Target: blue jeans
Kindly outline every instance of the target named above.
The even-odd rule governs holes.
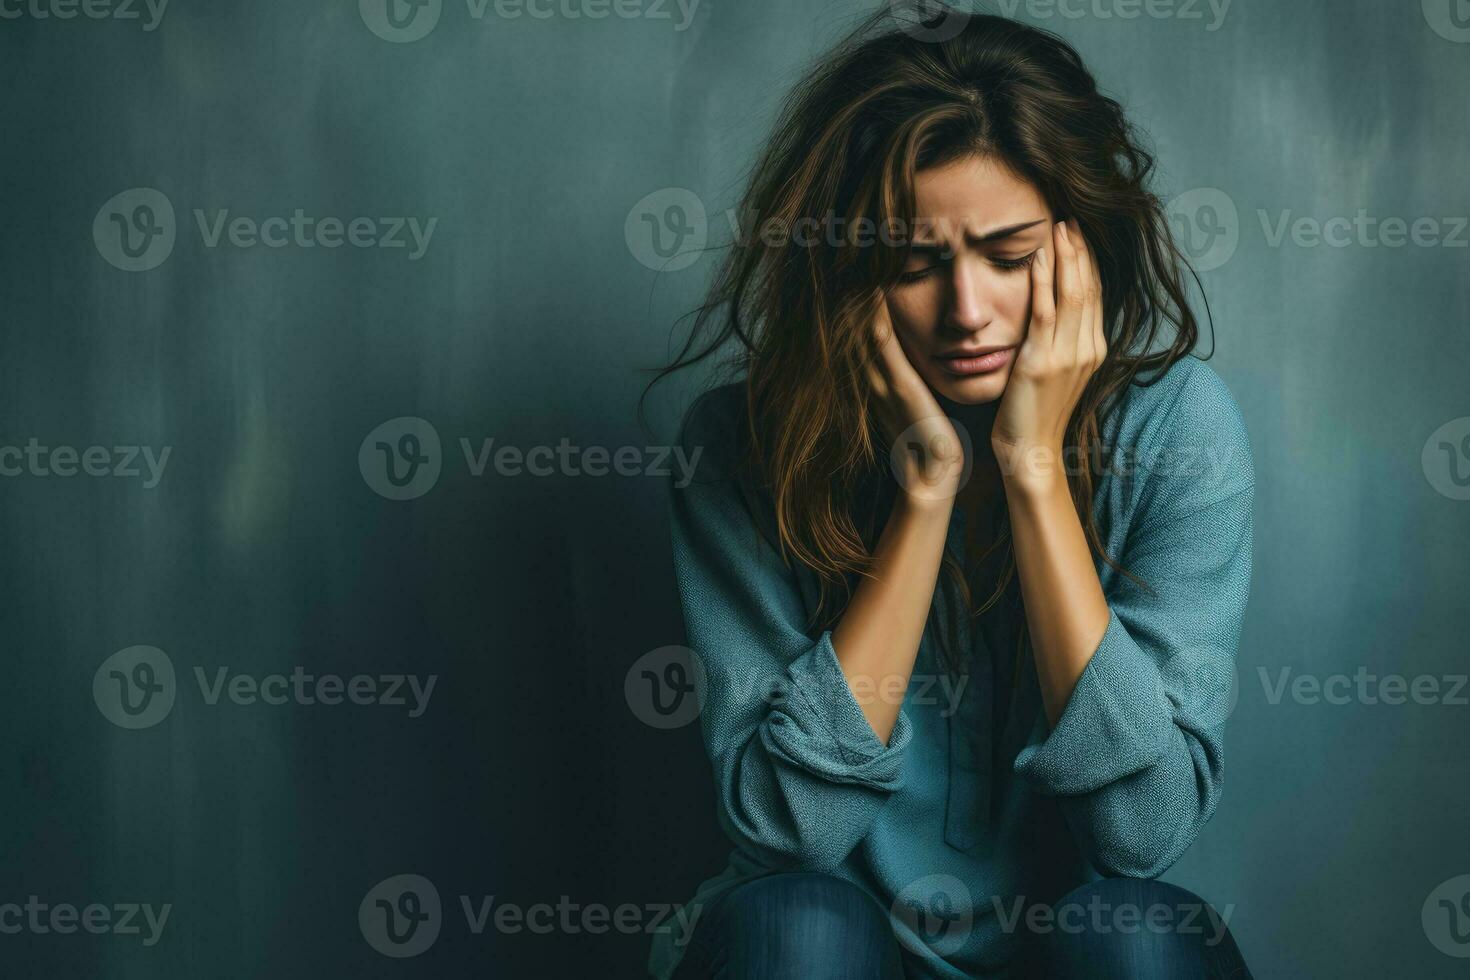
[[[705,907],[675,975],[680,980],[903,980],[902,956],[886,910],[858,886],[829,874],[797,872],[768,875],[736,886]],[[1015,966],[1016,976],[1066,980],[1177,980],[1183,978],[1250,980],[1251,976],[1232,936],[1215,910],[1191,892],[1161,881],[1110,877],[1081,885],[1050,906],[1054,915],[1016,924],[1023,936]]]

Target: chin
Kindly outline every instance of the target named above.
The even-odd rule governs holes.
[[[943,396],[953,402],[965,405],[980,405],[995,401],[1003,395],[1009,376],[1009,368],[1000,371],[964,378],[945,376],[937,380],[935,388]]]

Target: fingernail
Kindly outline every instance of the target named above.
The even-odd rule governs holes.
[[[1070,242],[1067,226],[1067,223],[1065,220],[1059,224],[1062,240]]]
[[[1044,246],[1038,248],[1037,256],[1038,262],[1044,264],[1047,258],[1047,254]]]

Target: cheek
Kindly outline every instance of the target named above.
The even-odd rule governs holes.
[[[1003,300],[1003,308],[1008,316],[1024,324],[1029,316],[1032,290],[1029,271],[1024,270],[1009,274],[1015,278],[1004,287]]]
[[[934,332],[940,313],[936,296],[933,291],[919,287],[911,287],[891,295],[888,300],[890,316],[901,335],[911,339],[926,337]]]

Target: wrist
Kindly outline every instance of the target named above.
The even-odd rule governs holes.
[[[958,488],[952,491],[926,486],[922,491],[913,491],[901,488],[895,500],[894,508],[896,512],[922,519],[932,519],[947,523],[953,508]]]
[[[1002,481],[1008,495],[1042,496],[1068,486],[1062,446],[1051,443],[1034,443],[1022,444],[1012,443],[1004,445],[992,445],[1001,473]]]

